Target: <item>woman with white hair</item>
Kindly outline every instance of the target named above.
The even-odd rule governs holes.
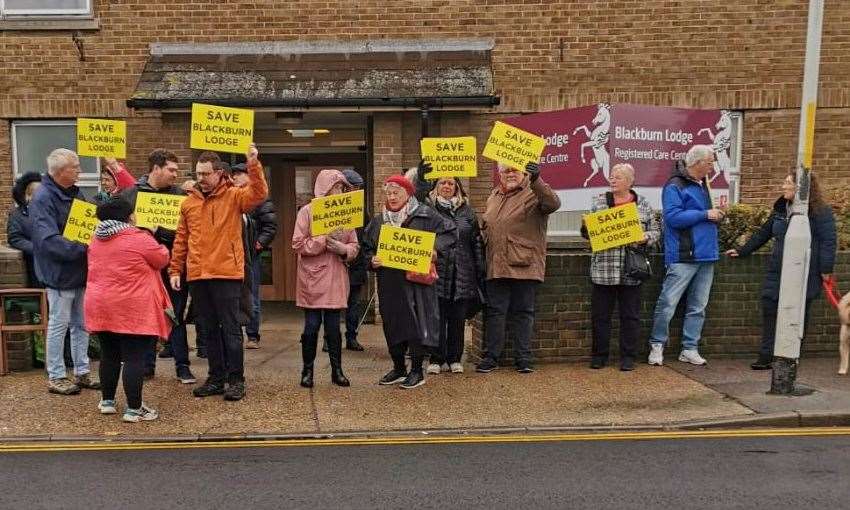
[[[594,252],[591,259],[590,273],[593,286],[591,300],[592,342],[592,359],[590,367],[594,369],[602,369],[608,363],[612,313],[615,305],[619,308],[620,328],[620,371],[633,371],[639,327],[640,295],[641,280],[627,274],[625,264],[628,247],[622,246]],[[637,244],[643,247],[655,245],[661,236],[660,227],[647,200],[632,189],[635,180],[634,169],[630,164],[623,163],[613,166],[610,175],[610,190],[594,199],[591,212],[636,203],[645,238]],[[583,226],[582,233],[587,238],[587,231]]]

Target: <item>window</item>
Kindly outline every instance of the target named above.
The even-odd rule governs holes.
[[[0,0],[0,16],[5,17],[44,17],[67,16],[92,16],[92,0]]]
[[[739,111],[731,111],[728,116],[732,122],[731,135],[731,145],[729,149],[730,166],[727,176],[729,183],[728,203],[735,203],[739,202],[742,128],[743,113]],[[583,210],[579,211],[563,211],[550,214],[548,225],[548,235],[551,241],[580,235],[580,230],[582,222],[582,216],[590,211]],[[638,192],[645,196],[654,207],[660,208],[660,188],[636,188]],[[580,193],[569,190],[562,190],[557,192],[562,202],[574,200],[578,197],[589,205],[589,198]]]
[[[12,153],[14,176],[16,180],[23,173],[34,171],[42,173],[46,172],[46,158],[53,149],[65,147],[76,151],[76,120],[54,120],[52,121],[16,121],[12,123]],[[99,163],[98,158],[90,157],[80,157],[82,170],[78,184],[86,198],[91,199],[97,192],[99,188]]]

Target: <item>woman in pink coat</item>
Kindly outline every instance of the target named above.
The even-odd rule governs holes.
[[[102,399],[98,406],[102,414],[116,414],[115,394],[123,361],[123,388],[128,402],[122,418],[127,422],[149,421],[158,418],[157,412],[144,404],[142,398],[144,363],[145,354],[153,349],[158,338],[168,338],[172,323],[167,315],[172,307],[160,275],[160,270],[167,266],[169,259],[168,249],[156,241],[150,232],[134,227],[133,206],[122,197],[113,197],[97,207],[97,216],[100,221],[88,251],[88,274],[84,305],[85,322],[89,332],[97,334],[101,344],[102,357],[99,370],[102,384]]]
[[[299,209],[292,239],[292,248],[298,254],[296,292],[296,304],[305,311],[305,324],[301,339],[303,367],[300,385],[309,388],[313,386],[313,366],[316,354],[319,329],[323,324],[332,372],[332,383],[341,386],[351,385],[341,369],[341,351],[340,314],[347,306],[349,287],[347,263],[355,258],[358,251],[357,237],[353,230],[338,230],[326,235],[313,236],[311,232],[311,203]],[[336,170],[327,169],[320,172],[314,185],[314,196],[320,197],[342,193],[349,186],[342,173]]]

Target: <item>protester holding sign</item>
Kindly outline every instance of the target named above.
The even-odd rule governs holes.
[[[437,266],[439,277],[436,283],[440,307],[440,346],[432,351],[427,369],[428,374],[438,374],[445,369],[455,373],[463,373],[461,359],[464,349],[464,339],[465,321],[475,315],[482,307],[482,287],[486,278],[486,264],[484,259],[483,242],[476,214],[459,178],[446,177],[438,179],[433,189],[420,194],[429,187],[424,177],[430,174],[430,164],[424,163],[417,168],[417,198],[428,204],[456,227],[456,242],[453,250],[446,254],[445,260],[438,259]]]
[[[135,185],[135,180],[124,164],[119,162],[113,158],[103,158],[101,169],[100,184],[101,191],[95,195],[94,199],[95,203],[102,203],[126,189]]]
[[[540,177],[538,163],[527,163],[524,173],[502,163],[498,163],[499,184],[490,194],[483,217],[482,230],[486,245],[487,280],[486,285],[487,308],[485,314],[485,354],[475,371],[486,373],[495,370],[505,342],[506,324],[509,314],[514,323],[514,342],[517,370],[522,373],[533,372],[530,347],[535,312],[534,307],[537,286],[543,281],[545,272],[546,232],[549,215],[560,208],[560,199]]]
[[[207,351],[209,362],[209,373],[206,382],[192,391],[196,398],[224,394],[225,400],[241,400],[245,394],[242,334],[237,315],[241,300],[242,281],[245,275],[242,242],[242,215],[259,206],[266,197],[268,189],[256,148],[252,143],[247,154],[247,166],[250,183],[244,188],[235,187],[220,168],[219,155],[209,152],[200,153],[196,167],[197,183],[181,206],[181,216],[174,243],[169,271],[171,288],[178,291],[183,287],[182,276],[186,275],[196,314],[196,326],[200,321],[204,330],[209,332]]]
[[[341,366],[342,337],[340,331],[340,312],[347,306],[349,287],[348,270],[345,263],[353,260],[359,251],[355,230],[336,230],[326,234],[312,235],[312,203],[308,203],[299,210],[292,238],[292,249],[298,254],[296,288],[296,305],[304,309],[305,321],[301,339],[303,366],[300,385],[307,388],[313,387],[313,367],[317,349],[319,328],[324,324],[324,333],[330,361],[332,383],[341,386],[349,386],[350,382],[343,373]],[[316,198],[340,195],[348,185],[342,173],[337,170],[325,169],[318,174],[314,187],[314,194]]]
[[[639,330],[640,290],[642,280],[627,274],[625,264],[628,247],[622,246],[593,252],[591,259],[590,274],[592,283],[591,310],[592,332],[593,336],[591,368],[599,369],[605,366],[608,360],[612,313],[615,305],[619,308],[620,328],[620,370],[633,371]],[[630,204],[636,204],[644,237],[637,244],[642,247],[655,245],[661,237],[660,227],[653,211],[647,200],[632,189],[634,182],[634,169],[631,164],[624,163],[613,166],[610,175],[610,191],[596,197],[592,205],[592,212],[596,212]],[[582,235],[588,238],[587,229],[582,226]]]
[[[60,148],[51,152],[47,159],[48,174],[42,177],[42,185],[35,194],[30,205],[33,218],[33,250],[36,275],[46,288],[49,308],[48,325],[46,341],[46,366],[49,378],[48,389],[51,393],[67,395],[79,393],[81,388],[99,389],[99,383],[91,378],[88,354],[89,338],[84,325],[83,306],[87,269],[87,247],[84,243],[69,240],[63,236],[73,201],[84,199],[76,185],[80,172],[80,162],[77,154],[68,149]],[[71,352],[74,363],[75,381],[70,381],[66,376],[64,361],[64,339],[69,327],[71,332]]]
[[[367,262],[361,249],[353,260],[348,262],[349,282],[349,295],[345,317],[346,329],[345,335],[346,341],[346,350],[363,351],[364,347],[358,342],[357,337],[362,311],[360,296],[363,287],[367,282]],[[349,191],[364,190],[364,179],[354,169],[346,169],[342,171],[350,187]],[[363,226],[355,230],[358,240],[362,240],[364,236],[365,226],[368,216],[364,207],[363,215],[364,221]]]
[[[426,281],[429,274],[417,276],[406,271],[386,267],[382,258],[378,256],[381,230],[384,225],[435,234],[432,260],[452,249],[455,242],[454,225],[447,221],[431,208],[416,199],[413,184],[406,178],[400,175],[394,175],[385,180],[384,191],[385,200],[381,213],[374,216],[367,227],[362,244],[362,249],[371,269],[376,272],[379,307],[383,323],[383,330],[393,364],[393,369],[380,379],[379,384],[386,385],[401,383],[402,388],[411,389],[424,384],[423,363],[426,348],[435,348],[439,346],[439,305],[435,284],[419,283]],[[409,373],[405,363],[405,352],[411,350],[412,364]]]
[[[781,272],[785,237],[789,221],[789,212],[797,191],[796,178],[796,170],[791,170],[785,176],[782,186],[782,196],[776,200],[771,215],[741,248],[726,251],[726,255],[734,258],[748,256],[773,239],[772,248],[761,292],[761,301],[763,321],[763,331],[758,359],[750,365],[753,370],[769,370],[772,366],[775,338]],[[806,311],[805,316],[808,321],[811,303],[819,296],[823,281],[829,280],[832,275],[835,263],[837,242],[835,219],[831,207],[824,201],[818,179],[814,174],[810,174],[809,207],[809,219],[811,235],[811,247],[806,299]]]
[[[699,365],[706,365],[706,360],[699,355],[698,347],[713,279],[714,265],[719,258],[718,237],[718,224],[724,217],[724,211],[713,207],[707,176],[713,169],[715,158],[713,147],[706,145],[694,145],[687,152],[683,166],[680,161],[674,164],[674,172],[662,190],[666,276],[655,309],[654,320],[650,338],[651,351],[648,358],[649,365],[663,365],[663,351],[669,337],[669,324],[682,297],[687,293],[687,306],[683,325],[682,346],[679,361]]]

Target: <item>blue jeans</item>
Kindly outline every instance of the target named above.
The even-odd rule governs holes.
[[[260,337],[259,328],[260,330],[261,314],[260,290],[262,271],[262,261],[260,253],[256,253],[251,266],[251,292],[253,301],[251,318],[245,328],[245,333],[249,340],[252,339],[259,341]]]
[[[333,336],[339,336],[340,332],[340,315],[341,311],[336,309],[304,309],[305,321],[304,326],[303,335],[309,337],[317,337],[320,329],[324,322],[324,334],[326,338]]]
[[[88,353],[89,341],[89,336],[85,329],[83,304],[84,300],[85,287],[73,289],[57,289],[47,288],[47,294],[49,310],[46,343],[47,372],[50,379],[58,379],[67,377],[64,361],[64,342],[66,334],[70,327],[71,339],[70,343],[75,375],[84,375],[90,372]]]
[[[714,263],[673,263],[667,269],[661,292],[656,305],[653,325],[650,337],[650,343],[666,344],[669,337],[669,324],[674,315],[679,302],[683,295],[687,292],[686,301],[686,309],[683,326],[682,343],[682,350],[691,350],[697,348],[705,318],[705,309],[707,305],[713,280]]]

